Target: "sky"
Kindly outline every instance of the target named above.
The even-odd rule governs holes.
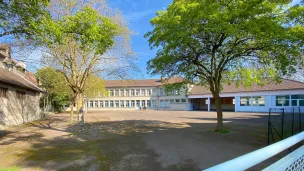
[[[162,10],[166,9],[174,0],[108,0],[109,5],[113,8],[117,9],[121,11],[124,18],[127,22],[129,28],[135,33],[132,37],[131,42],[133,49],[137,56],[138,60],[137,65],[141,71],[135,78],[143,78],[147,79],[152,78],[159,78],[161,75],[151,75],[147,73],[147,61],[155,57],[156,55],[156,50],[152,50],[150,49],[148,41],[144,36],[148,31],[152,31],[154,29],[150,23],[151,19],[156,16],[156,12]],[[293,0],[292,5],[300,2],[302,0]],[[34,53],[33,56],[41,56],[40,54]],[[35,71],[37,69],[33,66],[31,71]]]
[[[128,27],[134,32],[132,39],[132,45],[133,49],[136,54],[139,61],[137,63],[140,70],[143,78],[159,78],[159,75],[152,76],[147,73],[146,66],[148,60],[156,56],[156,50],[150,50],[149,44],[147,40],[144,36],[148,31],[152,31],[153,28],[150,23],[151,19],[156,16],[156,12],[167,8],[169,4],[173,3],[173,0],[109,0],[109,5],[113,8],[119,9],[122,12],[125,19],[128,23]]]

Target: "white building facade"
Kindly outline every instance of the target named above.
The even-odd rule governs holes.
[[[304,83],[286,79],[283,79],[281,83],[278,83],[270,81],[263,86],[253,85],[252,87],[246,88],[243,86],[237,87],[234,85],[229,85],[227,84],[223,85],[223,89],[220,94],[222,107],[224,111],[247,112],[269,112],[269,108],[285,108],[300,107],[304,107]],[[192,110],[198,110],[215,111],[215,103],[209,90],[204,87],[200,86],[194,86],[189,92],[188,100],[190,104]]]
[[[89,111],[108,110],[130,110],[147,109],[180,110],[190,110],[188,101],[186,95],[187,89],[175,90],[169,93],[166,93],[163,86],[162,80],[154,79],[152,80],[136,80],[132,81],[122,80],[116,80],[106,81],[106,93],[97,97],[86,99],[86,106]],[[178,81],[178,79],[174,78]]]

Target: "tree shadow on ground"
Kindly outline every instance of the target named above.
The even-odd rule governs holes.
[[[85,125],[86,133],[74,133],[77,129],[77,125],[72,126],[67,130],[72,130],[69,135],[58,137],[55,139],[48,140],[42,138],[33,144],[31,148],[25,149],[22,153],[18,154],[19,158],[25,159],[15,165],[34,168],[38,167],[44,170],[118,170],[173,170],[200,170],[198,166],[190,159],[186,159],[176,164],[170,165],[164,168],[158,160],[159,155],[152,149],[148,147],[142,135],[152,133],[155,131],[168,131],[172,129],[182,128],[182,125],[156,121],[145,121],[132,120],[128,121],[107,122],[87,123]]]
[[[259,148],[266,146],[267,128],[260,125],[265,125],[263,116],[253,118],[251,122],[257,124],[248,124],[247,119],[237,118],[229,119],[229,122],[224,125],[233,132],[227,135],[213,133],[216,123],[173,123],[151,120],[137,120],[105,121],[85,123],[85,133],[77,133],[78,125],[72,125],[59,129],[64,121],[57,118],[54,119],[59,124],[48,124],[52,121],[32,124],[28,127],[41,128],[44,130],[63,131],[69,133],[49,139],[44,136],[39,136],[31,143],[31,147],[24,149],[16,155],[20,160],[13,164],[25,168],[39,168],[42,170],[101,170],[122,171],[126,170],[130,171],[144,170],[177,171],[181,170],[194,171],[204,169],[231,159]],[[274,158],[251,170],[260,170],[278,158]],[[192,118],[204,120],[206,118]]]

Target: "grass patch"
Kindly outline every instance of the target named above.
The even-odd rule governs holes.
[[[20,168],[16,166],[12,166],[14,167],[6,168],[0,168],[0,171],[20,171]]]
[[[231,133],[231,131],[227,129],[223,129],[219,130],[213,130],[216,132],[222,134],[226,134]]]

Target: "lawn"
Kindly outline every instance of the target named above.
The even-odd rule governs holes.
[[[267,145],[267,114],[249,113],[224,113],[226,129],[230,131],[222,135],[213,131],[216,125],[216,113],[212,112],[161,111],[104,111],[100,112],[88,113],[85,118],[85,133],[77,133],[77,124],[68,124],[69,114],[63,114],[49,115],[47,119],[8,129],[0,132],[0,168],[6,168],[17,166],[22,170],[109,170],[113,171],[136,170],[170,170],[174,171],[183,170],[192,171],[204,169],[247,153]],[[253,170],[259,170],[275,160],[274,158],[252,169]]]

